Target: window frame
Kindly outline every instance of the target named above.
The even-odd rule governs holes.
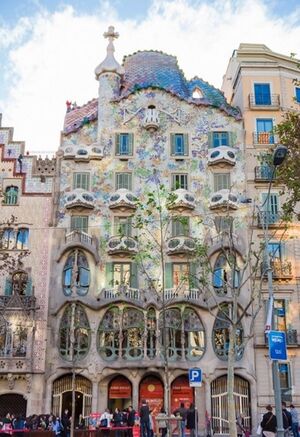
[[[188,180],[188,174],[186,173],[172,173],[171,176],[171,189],[172,191],[176,191],[178,189],[183,189],[188,190],[188,185],[189,187]],[[175,178],[182,179],[180,183],[177,184],[176,180],[177,179]],[[182,181],[183,183],[183,184],[181,183]]]
[[[132,273],[132,263],[130,262],[113,262],[112,265],[112,284],[113,288],[121,286],[126,286],[131,287]],[[120,267],[120,283],[116,284],[115,273],[116,273],[115,268],[119,265]],[[129,266],[129,270],[128,271],[124,271],[124,266]],[[124,278],[124,276],[129,272],[128,279]]]
[[[115,156],[122,158],[123,157],[131,157],[133,156],[134,144],[134,134],[131,132],[119,132],[115,134]],[[121,144],[126,137],[127,139],[127,145]],[[125,150],[124,151],[120,150],[125,146]]]
[[[300,104],[300,88],[299,86],[295,86],[295,102],[299,104]]]
[[[90,173],[88,172],[74,172],[73,175],[73,189],[82,189],[86,191],[90,191]],[[85,183],[83,183],[83,177],[86,177],[86,179]],[[79,181],[77,181],[77,178],[79,178]]]
[[[88,233],[88,228],[89,216],[81,215],[72,215],[70,221],[70,232],[78,231],[81,232]],[[74,226],[74,221],[79,221],[83,222],[86,221],[86,226]]]
[[[269,82],[255,82],[253,85],[253,90],[255,105],[258,106],[271,106],[272,104],[272,96],[271,83]],[[260,91],[260,92],[261,93],[257,92],[256,88],[261,87],[265,87],[267,86],[268,88],[268,93]],[[269,99],[264,100],[266,95]],[[262,100],[261,101],[261,102],[258,101]]]
[[[172,229],[171,230],[172,239],[174,237],[178,237],[182,236],[187,237],[190,235],[190,221],[188,216],[184,216],[175,218],[177,217],[172,218],[171,225]],[[184,219],[184,222],[180,221]]]
[[[212,147],[215,148],[223,146],[229,147],[230,145],[230,138],[229,131],[212,131]]]
[[[133,183],[133,177],[132,172],[116,172],[115,175],[115,189],[116,191],[120,189],[127,189],[128,191],[132,191]],[[120,184],[118,181],[119,177],[126,175],[127,175],[127,182],[129,183],[125,184]],[[120,185],[124,185],[124,186],[120,186]],[[128,186],[125,187],[125,185],[126,185]]]
[[[184,132],[172,132],[170,135],[170,156],[176,159],[184,159],[189,157],[189,138],[188,133]],[[182,139],[182,143],[180,147],[182,147],[183,148],[182,153],[177,150],[177,146],[178,146],[177,142],[177,138],[181,138]]]
[[[231,176],[230,172],[225,172],[223,173],[213,173],[213,180],[214,192],[221,191],[219,190],[225,189],[230,190],[231,184]],[[226,178],[226,184],[223,184],[225,181]]]
[[[19,201],[19,187],[15,185],[10,185],[6,187],[5,186],[4,201],[3,205],[8,206],[14,206],[18,205]],[[16,192],[12,193],[8,193],[9,190],[13,190]],[[13,201],[7,202],[8,198],[13,199]]]

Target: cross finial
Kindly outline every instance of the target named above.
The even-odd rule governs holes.
[[[108,29],[108,31],[103,34],[104,38],[108,38],[109,40],[109,42],[113,42],[113,40],[118,38],[119,37],[119,33],[114,30],[115,29],[114,26],[109,26]]]

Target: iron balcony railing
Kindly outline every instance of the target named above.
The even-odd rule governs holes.
[[[279,109],[280,105],[280,96],[277,94],[273,94],[262,96],[257,96],[254,94],[249,94],[249,104],[250,108],[256,109],[260,108],[264,108]]]
[[[285,331],[286,337],[286,342],[288,346],[296,346],[298,343],[297,334],[297,330],[295,329],[288,329]],[[265,334],[265,344],[268,345],[268,334]]]
[[[286,260],[283,260],[278,259],[274,260],[271,260],[271,263],[270,263],[272,271],[272,275],[274,280],[279,279],[288,279],[292,277],[292,265],[290,261]],[[261,273],[265,278],[267,275],[267,267],[264,261],[261,265]]]
[[[80,230],[74,230],[67,234],[66,235],[66,243],[70,243],[77,242],[83,244],[87,244],[85,245],[92,246],[93,244],[93,239],[91,236],[84,232]]]
[[[105,300],[116,300],[124,298],[129,300],[132,301],[142,301],[143,296],[141,290],[127,286],[128,285],[120,285],[115,287],[107,288],[103,289],[101,293],[101,298]]]
[[[36,297],[34,296],[14,295],[3,295],[1,296],[0,297],[0,309],[9,310],[34,310],[36,307]]]
[[[255,181],[270,181],[271,179],[274,180],[275,178],[275,174],[272,167],[267,165],[262,165],[260,166],[256,166],[255,169]]]
[[[283,218],[283,214],[281,212],[261,211],[261,212],[257,214],[257,226],[261,227],[265,227],[266,225],[271,226],[278,225],[282,222]]]
[[[253,143],[256,145],[265,145],[276,144],[278,141],[278,137],[272,132],[253,132]]]

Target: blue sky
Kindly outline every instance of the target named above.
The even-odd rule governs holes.
[[[25,140],[28,151],[58,149],[60,131],[63,125],[66,99],[76,101],[79,106],[97,95],[97,83],[94,77],[94,68],[104,59],[107,43],[102,36],[110,24],[114,25],[121,36],[116,42],[116,58],[121,62],[124,55],[143,49],[161,50],[176,56],[187,78],[197,75],[220,88],[229,58],[241,42],[264,43],[273,50],[286,55],[295,52],[300,58],[300,0],[64,0],[0,0],[0,111],[3,115],[3,126],[14,126],[14,140]]]

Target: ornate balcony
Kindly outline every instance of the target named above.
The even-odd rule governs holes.
[[[287,280],[292,278],[292,265],[290,261],[286,260],[274,259],[276,260],[271,260],[271,265],[273,280],[282,280],[286,279]],[[267,273],[266,264],[263,262],[261,265],[261,271],[262,275],[266,277]]]
[[[91,236],[84,232],[79,230],[74,230],[66,234],[63,242],[59,250],[59,260],[64,253],[72,248],[81,247],[86,250],[92,254],[96,262],[100,261],[99,260],[98,249],[98,242],[96,238]]]
[[[95,199],[93,194],[82,189],[76,189],[66,195],[65,207],[68,209],[77,208],[89,209],[93,209],[95,205]]]
[[[67,159],[74,159],[76,163],[77,162],[88,162],[92,159],[96,159],[98,160],[103,158],[103,154],[101,148],[96,144],[89,147],[83,146],[69,146],[65,148],[64,153],[64,158]]]
[[[271,94],[268,99],[267,97],[264,99],[259,99],[254,95],[256,94],[249,94],[249,106],[251,109],[260,110],[279,110],[280,106],[280,98],[278,94]]]
[[[209,253],[212,252],[212,253],[219,249],[228,248],[232,247],[242,253],[246,252],[246,247],[245,240],[241,236],[236,234],[229,231],[224,231],[215,236],[210,236],[206,239],[206,243],[209,248]]]
[[[261,165],[263,166],[256,166],[255,169],[255,181],[258,182],[269,182],[272,178],[272,176],[274,181],[275,177],[275,174],[273,174],[273,169],[271,166],[265,165]]]
[[[222,189],[212,195],[210,201],[210,209],[230,209],[234,210],[238,209],[238,199],[237,195],[231,192],[227,189]]]
[[[236,152],[233,148],[225,146],[221,146],[208,150],[208,165],[212,165],[225,164],[232,166],[236,165]]]
[[[170,255],[186,255],[195,253],[196,245],[194,238],[187,236],[175,236],[170,238],[167,242],[167,254]]]
[[[200,290],[196,289],[191,289],[187,286],[183,285],[183,286],[176,287],[164,290],[164,297],[165,301],[188,300],[192,300],[199,301],[201,294]]]
[[[114,193],[110,196],[109,203],[109,208],[119,210],[119,211],[134,210],[136,209],[136,203],[137,199],[136,198],[131,191],[130,191],[126,189],[119,189]]]
[[[120,285],[115,287],[109,288],[104,288],[101,292],[100,297],[100,301],[101,299],[109,301],[120,300],[124,299],[130,301],[138,302],[142,302],[143,300],[143,295],[141,290],[127,286],[128,285]]]
[[[138,252],[138,246],[137,242],[134,238],[126,236],[114,236],[109,239],[108,244],[108,253],[111,255],[119,255],[123,256],[134,255]]]
[[[253,132],[253,143],[256,145],[272,145],[277,143],[278,141],[278,137],[271,132]]]
[[[263,211],[257,214],[257,226],[263,228],[268,225],[268,227],[279,226],[280,224],[284,224],[283,219],[283,214],[278,212],[274,213],[270,211]]]
[[[36,297],[34,296],[27,296],[16,294],[12,294],[14,295],[1,295],[0,298],[0,310],[13,310],[11,311],[19,310],[23,310],[28,311],[37,309],[36,308]]]
[[[30,372],[32,371],[31,366],[31,359],[24,357],[13,357],[1,356],[0,354],[0,373],[6,373],[4,374],[15,373],[19,373]]]
[[[291,345],[290,346],[294,345],[298,345],[297,332],[297,330],[295,329],[288,329],[286,332],[286,339],[287,345]]]
[[[154,108],[147,108],[145,112],[145,117],[143,123],[143,125],[147,130],[152,131],[156,131],[159,127],[159,120],[158,111]]]
[[[195,196],[190,192],[184,189],[178,189],[171,193],[170,194],[170,198],[168,202],[168,209],[175,210],[179,210],[177,211],[182,212],[186,210],[193,210],[195,207]]]

